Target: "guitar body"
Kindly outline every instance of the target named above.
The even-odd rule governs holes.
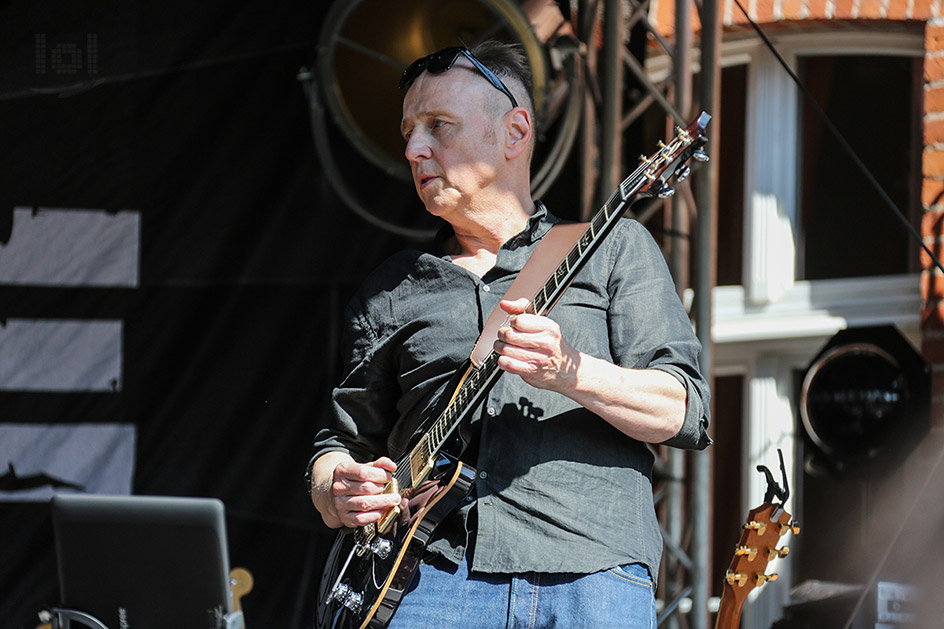
[[[386,531],[370,540],[365,540],[361,529],[344,531],[339,534],[330,550],[321,582],[316,622],[316,629],[354,629],[386,627],[400,602],[418,567],[432,534],[443,518],[460,505],[474,484],[475,470],[442,453],[429,477],[415,488],[402,491],[401,511]],[[361,596],[361,605],[345,604],[345,596]],[[389,547],[387,553],[371,551],[370,544]]]

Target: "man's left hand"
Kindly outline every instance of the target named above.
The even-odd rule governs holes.
[[[520,376],[524,381],[535,387],[563,392],[574,387],[580,358],[580,353],[562,337],[559,325],[549,318],[525,312],[530,302],[524,298],[513,301],[501,300],[500,307],[509,314],[508,321],[499,330],[494,349],[499,355],[498,366],[506,372]]]

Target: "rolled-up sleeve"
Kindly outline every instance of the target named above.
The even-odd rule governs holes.
[[[645,369],[658,369],[671,374],[681,382],[687,393],[686,414],[680,431],[663,444],[688,449],[705,449],[711,442],[708,432],[710,417],[710,394],[708,384],[698,368],[698,357],[701,347],[678,295],[661,251],[647,230],[636,221],[622,220],[618,227],[623,233],[612,239],[613,266],[608,286],[610,305],[608,311],[611,351],[615,361],[623,367]]]

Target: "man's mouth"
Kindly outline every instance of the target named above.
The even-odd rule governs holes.
[[[431,182],[438,177],[431,175],[424,175],[419,178],[419,185],[420,189],[423,189]]]

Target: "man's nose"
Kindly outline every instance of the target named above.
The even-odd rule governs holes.
[[[405,155],[408,161],[413,162],[417,162],[423,159],[430,157],[431,153],[429,143],[424,134],[420,131],[416,131],[409,136],[405,150]]]

